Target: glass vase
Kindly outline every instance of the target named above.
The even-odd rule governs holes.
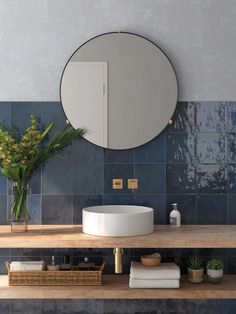
[[[9,209],[9,218],[11,225],[11,232],[26,232],[28,229],[28,223],[30,219],[31,203],[31,190],[28,184],[24,182],[13,182],[12,187],[12,192],[11,205]]]

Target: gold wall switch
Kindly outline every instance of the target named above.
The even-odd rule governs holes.
[[[128,179],[128,189],[133,189],[131,190],[138,189],[138,179],[134,178],[130,179]]]
[[[115,178],[117,179],[113,179],[113,189],[123,189],[123,179],[119,178]]]

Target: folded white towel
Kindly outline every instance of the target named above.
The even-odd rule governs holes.
[[[144,266],[140,263],[136,262],[131,262],[130,277],[130,278],[143,279],[147,279],[151,280],[158,279],[180,279],[180,270],[179,266],[173,263],[162,263],[158,266],[154,267],[148,267]]]
[[[165,280],[161,279],[157,280],[148,280],[136,279],[130,278],[129,283],[129,287],[132,288],[179,288],[180,286],[180,280],[176,279],[171,279]]]
[[[10,270],[27,270],[32,271],[30,270],[38,271],[43,270],[45,266],[45,265],[44,261],[21,261],[17,262],[11,262],[10,266]]]

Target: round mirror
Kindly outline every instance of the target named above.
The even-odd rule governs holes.
[[[164,129],[174,112],[177,103],[178,89],[176,74],[168,58],[159,47],[149,40],[136,34],[122,32],[118,34],[114,32],[100,35],[89,40],[76,50],[67,63],[62,75],[60,88],[61,100],[66,116],[74,128],[85,127],[90,131],[84,138],[93,143],[106,148],[117,149],[127,149],[139,146],[149,141],[155,137]]]

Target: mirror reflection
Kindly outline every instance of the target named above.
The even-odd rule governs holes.
[[[74,128],[85,127],[91,132],[84,138],[93,143],[106,148],[119,149],[126,149],[139,146],[149,141],[158,135],[165,127],[172,116],[176,106],[178,90],[177,81],[174,69],[169,60],[159,47],[147,39],[131,33],[108,33],[96,37],[83,44],[70,58],[64,70],[61,81],[61,100],[68,119]]]

